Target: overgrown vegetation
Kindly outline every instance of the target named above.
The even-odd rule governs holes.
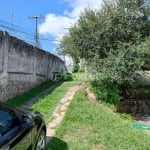
[[[74,64],[73,66],[72,73],[77,73],[78,72],[80,67],[79,64]]]
[[[121,95],[120,91],[117,85],[115,85],[115,84],[108,87],[107,85],[107,87],[100,85],[102,86],[98,86],[96,82],[94,82],[96,81],[92,82],[92,86],[93,86],[94,93],[96,93],[97,97],[97,99],[104,101],[111,104],[117,104],[121,99],[122,98]]]
[[[132,85],[138,79],[139,75],[139,70],[144,69],[149,69],[150,63],[150,37],[150,9],[149,0],[116,0],[112,1],[108,0],[105,0],[102,7],[98,10],[95,10],[88,8],[82,14],[76,24],[69,30],[69,34],[64,37],[61,43],[61,54],[68,54],[73,57],[75,64],[81,59],[85,61],[87,65],[88,70],[93,73],[96,77],[94,80],[96,87],[101,88],[105,91],[108,89],[107,93],[109,93],[109,89],[113,85],[115,90],[116,86],[120,90],[123,84]],[[97,93],[98,97],[106,97]],[[116,93],[117,97],[119,97],[117,88]],[[114,96],[114,91],[111,95]],[[96,91],[100,91],[98,89]]]
[[[63,121],[56,131],[56,135],[52,138],[51,142],[47,146],[47,150],[68,150],[66,149],[73,150],[115,150],[148,150],[150,146],[150,142],[149,141],[150,135],[140,130],[134,129],[131,119],[126,115],[119,115],[115,113],[105,105],[103,104],[97,104],[93,102],[89,101],[87,95],[84,90],[77,92],[71,103]]]

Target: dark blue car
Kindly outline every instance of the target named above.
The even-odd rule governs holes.
[[[32,112],[31,110],[24,108],[19,109],[0,102],[0,150],[43,150],[45,149],[46,139],[46,127],[45,122],[41,113],[37,112]]]

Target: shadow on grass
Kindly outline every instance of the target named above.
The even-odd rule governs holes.
[[[36,95],[36,96],[32,98],[24,104],[26,105],[24,106],[31,107],[32,107],[33,104],[38,102],[41,98],[45,98],[48,94],[52,93],[55,89],[63,83],[64,82],[57,82],[57,83],[51,86],[47,89],[46,89],[40,93]]]
[[[52,82],[47,82],[42,84],[37,87],[36,87],[29,91],[14,97],[14,98],[8,100],[7,103],[9,104],[17,107],[23,105],[27,103],[27,106],[29,106],[38,101],[38,99],[42,98],[40,97],[44,97],[49,93],[50,93],[63,83],[64,82],[54,82],[50,81]],[[47,90],[48,89],[50,90]]]
[[[52,137],[52,139],[51,137],[47,137],[47,139],[50,139],[50,140],[47,145],[46,148],[46,150],[68,150],[68,146],[66,142],[56,137]]]

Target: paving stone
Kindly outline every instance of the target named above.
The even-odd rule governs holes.
[[[48,128],[50,129],[55,128],[57,124],[54,122],[52,122],[48,124]]]
[[[52,117],[56,118],[54,117],[59,117],[59,116],[58,112],[53,112],[53,113]]]
[[[55,134],[55,130],[53,129],[48,128],[47,131],[47,135],[45,136],[52,138]],[[51,139],[48,139],[47,142],[48,144],[48,141]]]
[[[67,111],[68,107],[70,103],[73,98],[74,94],[80,89],[84,87],[83,85],[81,86],[82,85],[77,85],[75,86],[70,88],[68,91],[60,101],[60,105],[59,103],[53,112],[52,117],[52,119],[51,121],[48,125],[47,133],[47,137],[53,137],[55,133],[55,129],[61,122],[62,121],[66,111]],[[52,138],[47,138],[47,143],[50,139]]]
[[[60,115],[63,116],[65,115],[65,111],[63,112],[61,112]]]
[[[58,125],[62,120],[63,118],[63,116],[61,116],[57,117],[54,121],[54,124]]]

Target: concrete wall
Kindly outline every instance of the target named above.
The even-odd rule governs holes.
[[[49,80],[54,70],[59,69],[61,69],[66,70],[64,62],[59,58],[56,56],[44,51],[26,43],[23,41],[11,36],[6,32],[4,32],[0,31],[0,101],[5,101],[19,94],[29,90],[47,80]]]

